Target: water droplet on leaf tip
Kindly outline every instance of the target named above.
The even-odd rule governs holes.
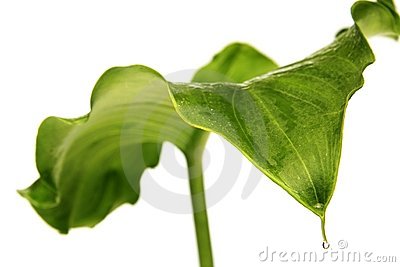
[[[314,208],[318,209],[322,209],[324,205],[322,203],[318,203],[314,205]]]

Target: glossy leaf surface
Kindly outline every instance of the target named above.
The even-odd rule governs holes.
[[[374,61],[374,56],[369,46],[364,34],[370,36],[378,34],[398,36],[398,16],[391,1],[380,1],[376,3],[361,1],[354,5],[352,11],[356,24],[352,27],[342,32],[333,43],[305,59],[301,61],[242,83],[178,84],[170,84],[170,91],[177,111],[185,121],[196,127],[217,133],[224,137],[240,150],[247,158],[265,174],[284,189],[298,201],[321,218],[324,226],[325,211],[333,193],[338,172],[341,150],[343,123],[346,107],[350,98],[363,84],[362,74],[365,68]]]
[[[198,84],[171,84],[170,89],[179,114],[189,123],[196,127],[217,133],[223,136],[239,149],[263,172],[286,190],[300,202],[319,216],[323,216],[326,205],[332,195],[339,162],[344,112],[348,99],[363,84],[362,73],[365,67],[373,62],[373,56],[366,41],[357,28],[353,28],[343,34],[331,45],[302,61],[240,84],[228,83]]]

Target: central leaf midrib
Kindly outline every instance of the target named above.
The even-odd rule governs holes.
[[[248,142],[250,146],[251,147],[255,145],[254,142],[251,141],[249,137],[250,135],[245,131],[244,127],[243,127],[241,122],[237,116],[236,112],[235,101],[235,97],[237,90],[237,88],[235,88],[232,95],[232,99],[231,104],[234,117],[238,124],[241,130]]]
[[[268,109],[260,97],[256,94],[255,90],[251,90],[253,91],[251,95],[255,97],[260,103],[262,107],[266,112],[265,114],[269,116],[271,120],[277,127],[281,132],[283,135],[287,140],[298,158],[303,167],[312,186],[316,201],[316,203],[319,203],[319,200],[315,186],[315,185],[308,169],[302,157],[294,145],[291,139],[290,138],[284,131],[278,122],[273,115]]]

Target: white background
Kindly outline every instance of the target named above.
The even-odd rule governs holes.
[[[60,235],[43,222],[26,201],[17,195],[16,190],[30,185],[38,176],[35,166],[34,151],[36,132],[41,121],[48,116],[75,117],[88,113],[90,93],[98,77],[109,67],[120,65],[142,64],[152,67],[164,75],[177,71],[196,68],[208,62],[212,56],[230,42],[239,41],[250,43],[283,65],[300,59],[331,42],[336,32],[341,28],[352,24],[349,10],[353,1],[323,0],[291,1],[287,0],[273,1],[135,1],[0,1],[0,167],[0,266],[196,266],[198,260],[191,214],[181,215],[161,211],[141,200],[135,206],[123,205],[94,229],[75,229],[66,236]],[[335,194],[327,211],[327,233],[333,247],[341,239],[346,240],[353,251],[371,251],[378,255],[396,255],[400,262],[398,247],[400,219],[399,215],[400,159],[399,123],[400,107],[400,44],[388,39],[378,38],[370,40],[378,61],[365,71],[366,85],[351,100],[347,111],[341,165]],[[233,188],[224,199],[209,209],[209,215],[216,266],[267,266],[258,260],[258,254],[268,245],[272,250],[301,251],[321,251],[320,220],[267,178],[263,178],[253,193],[244,201],[241,196],[251,165],[243,158],[244,165]],[[221,160],[226,159],[227,163],[232,155],[225,155],[218,137],[213,136],[208,146],[212,161],[206,172],[206,183],[208,187],[217,179]],[[160,167],[152,172],[166,177],[162,183],[170,190],[188,195],[187,181],[175,178]]]

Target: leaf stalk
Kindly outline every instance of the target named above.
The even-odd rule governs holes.
[[[202,153],[199,153],[195,156],[191,157],[187,157],[189,174],[189,181],[192,205],[195,228],[196,234],[199,257],[200,265],[202,267],[213,267],[213,261],[211,241],[209,227],[205,194],[204,187],[203,177],[202,162],[201,157]]]

